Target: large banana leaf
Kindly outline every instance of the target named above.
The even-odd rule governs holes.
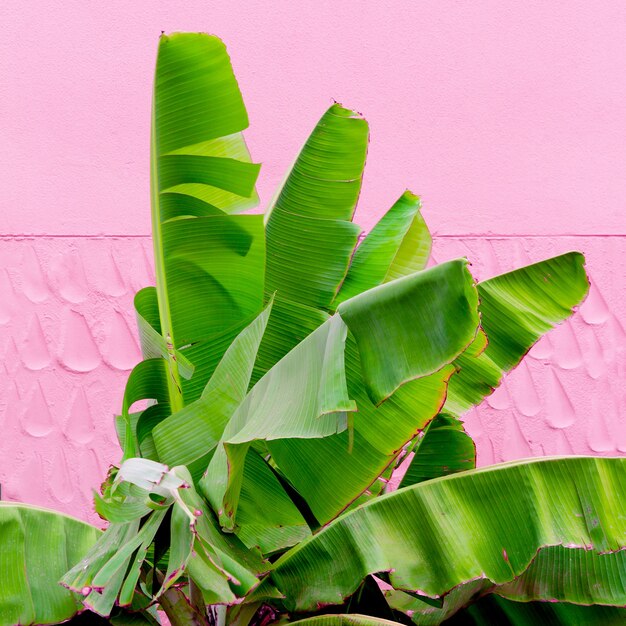
[[[81,602],[82,597],[63,588],[57,582],[66,571],[84,556],[101,534],[97,528],[65,515],[28,505],[0,502],[0,535],[2,542],[0,553],[0,625],[5,626],[37,624],[55,624],[69,619],[83,608]]]
[[[140,293],[136,302],[142,346],[147,357],[165,358],[166,378],[152,381],[156,389],[143,391],[143,398],[167,397],[167,408],[159,412],[160,419],[199,397],[210,376],[232,339],[260,310],[263,304],[264,240],[262,217],[229,215],[254,205],[257,199],[254,187],[260,166],[252,164],[241,133],[248,125],[248,119],[225,47],[218,38],[202,34],[183,33],[160,37],[154,91],[151,152],[152,218],[157,290]],[[141,449],[126,412],[125,458],[136,456]],[[153,412],[149,425],[159,423]],[[137,396],[131,383],[130,396]]]
[[[265,287],[267,296],[275,294],[275,305],[261,348],[253,380],[257,380],[296,345],[323,322],[326,317],[324,310],[328,308],[344,278],[361,229],[351,221],[360,191],[368,141],[368,124],[358,113],[334,103],[324,114],[305,143],[266,215],[267,254]]]
[[[626,495],[626,459],[572,457],[510,463],[448,476],[405,488],[372,501],[337,519],[314,536],[287,552],[274,565],[270,579],[285,596],[288,609],[309,610],[321,604],[342,602],[368,574],[385,572],[393,587],[430,598],[440,598],[456,587],[470,581],[483,579],[497,585],[510,582],[525,571],[539,548],[558,545],[588,549],[600,553],[616,552],[626,548],[626,518],[622,513],[622,504]]]
[[[353,445],[349,446],[348,433],[331,436],[322,441],[295,439],[270,442],[268,446],[274,460],[306,500],[320,523],[326,523],[358,498],[394,460],[405,445],[423,430],[440,409],[445,398],[446,386],[453,369],[443,366],[450,361],[454,352],[474,337],[477,320],[473,311],[472,280],[462,261],[455,261],[385,284],[341,304],[337,310],[350,328],[353,339],[348,342],[346,356],[348,389],[358,408],[354,421]],[[428,365],[426,355],[433,356],[439,353],[440,363]],[[448,341],[449,351],[443,352],[437,347],[439,341]],[[386,303],[382,297],[386,292],[393,296]],[[444,315],[454,328],[445,326]],[[397,317],[401,306],[404,310],[403,317]],[[397,388],[397,381],[406,381],[402,387]],[[314,472],[301,469],[308,467],[316,468]],[[390,396],[381,404],[375,404],[386,396]],[[403,328],[411,328],[403,335]]]
[[[433,417],[441,405],[451,368],[445,368],[473,339],[477,331],[476,294],[465,261],[454,261],[435,268],[394,281],[344,302],[336,314],[305,339],[258,382],[233,416],[224,433],[223,446],[218,447],[200,484],[225,527],[233,529],[246,451],[253,441],[264,440],[280,469],[302,494],[316,514],[318,507],[328,507],[324,494],[314,495],[326,476],[304,471],[299,448],[289,446],[303,440],[318,441],[321,455],[326,454],[326,438],[345,430],[347,423],[345,413],[357,409],[354,398],[381,419],[372,424],[371,415],[359,409],[354,429],[354,448],[345,438],[343,450],[360,469],[375,455],[377,442],[387,447],[391,441],[396,451]],[[383,402],[403,385],[421,393],[411,396],[413,410],[404,415],[404,422],[390,434],[380,422],[392,419],[393,410],[376,412],[375,403]],[[350,480],[347,494],[340,484],[346,477],[325,487],[340,493],[339,509],[343,508],[374,480],[382,468],[373,465],[366,478],[370,483],[356,485]],[[351,363],[344,363],[344,343],[348,329],[353,338]],[[376,459],[378,465],[390,462],[394,457],[388,453]],[[331,510],[337,513],[337,501],[334,497]],[[315,480],[314,489],[309,489],[310,480]],[[392,397],[384,405],[394,406]],[[358,357],[360,369],[354,364]]]
[[[387,595],[388,602],[393,608],[411,616],[412,620],[420,626],[437,626],[482,595],[493,593],[517,602],[547,601],[554,602],[567,602],[586,605],[626,606],[626,551],[603,554],[599,554],[591,550],[568,548],[558,545],[541,549],[526,570],[518,577],[501,585],[497,585],[482,579],[470,581],[455,588],[445,596],[440,606],[428,604],[419,598],[400,591],[390,591]]]
[[[529,349],[545,332],[571,315],[572,310],[587,294],[588,283],[584,269],[584,257],[579,253],[571,252],[493,278],[477,285],[480,298],[481,325],[486,334],[479,334],[473,345],[454,362],[460,371],[450,380],[445,408],[449,411],[462,412],[480,402],[500,384],[503,375],[517,365]],[[402,487],[417,482],[423,477],[436,477],[439,467],[446,473],[467,469],[474,456],[470,451],[471,442],[464,433],[461,423],[449,414],[444,418],[448,426],[442,430],[433,425],[425,434],[425,438],[419,444],[416,455],[402,482]],[[429,467],[423,465],[426,460]]]

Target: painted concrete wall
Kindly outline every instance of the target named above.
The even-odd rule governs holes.
[[[585,251],[593,284],[590,297],[575,317],[532,350],[528,359],[482,407],[466,416],[469,431],[477,437],[481,464],[539,454],[572,453],[626,454],[626,325],[625,110],[626,6],[623,2],[379,1],[207,2],[3,0],[0,4],[0,134],[2,142],[0,248],[0,476],[3,497],[44,504],[90,518],[90,493],[118,455],[112,424],[127,373],[139,357],[131,309],[132,293],[153,280],[149,231],[148,156],[150,92],[157,39],[161,31],[194,30],[218,33],[227,43],[253,123],[247,135],[254,158],[264,163],[258,188],[264,205],[316,120],[334,98],[364,113],[372,127],[369,161],[357,221],[368,230],[406,186],[423,196],[425,215],[435,235],[436,261],[467,254],[478,279],[573,248]]]

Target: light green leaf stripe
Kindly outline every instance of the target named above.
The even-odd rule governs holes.
[[[386,213],[357,248],[352,259],[348,272],[339,292],[333,303],[334,308],[342,302],[384,282],[405,276],[425,268],[430,252],[432,241],[427,227],[420,213],[421,202],[419,198],[407,190]]]
[[[292,349],[329,318],[329,314],[322,310],[306,306],[274,296],[274,303],[269,321],[262,341],[252,378],[254,384]]]
[[[356,407],[348,396],[345,378],[344,345],[347,329],[340,317],[336,316],[327,321],[290,352],[255,385],[231,419],[224,432],[223,444],[218,447],[200,484],[202,491],[220,517],[220,522],[232,530],[243,474],[243,465],[249,444],[257,439],[268,440],[283,438],[310,438],[325,437],[346,429],[346,411],[353,411]]]
[[[392,586],[435,598],[466,582],[483,578],[499,585],[512,580],[527,568],[539,548],[553,545],[580,546],[598,552],[618,551],[626,548],[626,518],[621,514],[626,495],[626,459],[569,457],[517,462],[457,474],[418,484],[374,500],[336,520],[316,535],[287,552],[273,565],[272,582],[286,595],[290,609],[311,610],[319,603],[340,603],[368,573],[388,572]]]
[[[0,626],[43,624],[55,624],[69,619],[82,608],[80,597],[57,584],[62,575],[82,557],[102,534],[98,529],[74,518],[51,511],[28,505],[0,502],[0,536],[3,540],[0,555]]]
[[[349,444],[349,432],[345,432],[322,439],[288,439],[268,442],[268,447],[274,460],[307,502],[320,524],[329,522],[367,490],[375,491],[377,478],[394,460],[405,444],[415,437],[439,411],[444,401],[448,379],[454,370],[452,366],[446,366],[435,374],[407,382],[380,406],[376,407],[369,399],[363,387],[353,340],[347,346],[348,389],[357,402],[358,411],[355,415],[352,449]],[[311,472],[302,470],[311,467]]]

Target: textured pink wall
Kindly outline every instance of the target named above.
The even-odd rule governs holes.
[[[20,498],[90,517],[90,493],[117,452],[110,416],[119,409],[124,379],[138,356],[131,306],[132,293],[152,280],[149,233],[148,152],[150,92],[156,43],[161,30],[199,30],[217,33],[227,42],[253,123],[247,135],[254,158],[264,163],[258,188],[265,204],[305,137],[333,97],[363,112],[373,128],[368,167],[357,220],[368,229],[406,186],[423,195],[426,216],[436,236],[435,259],[468,255],[479,278],[576,247],[586,253],[594,288],[579,314],[533,350],[526,362],[485,405],[468,416],[468,427],[479,441],[481,463],[541,453],[626,453],[625,323],[626,195],[626,123],[623,60],[626,56],[626,4],[619,2],[382,1],[310,2],[110,2],[4,0],[0,5],[0,106],[2,213],[0,232],[0,364],[0,480],[3,498]]]

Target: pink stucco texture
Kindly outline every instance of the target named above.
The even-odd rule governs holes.
[[[192,30],[216,33],[226,41],[250,114],[249,143],[254,159],[263,163],[258,189],[265,206],[305,137],[333,98],[362,112],[372,125],[369,160],[356,219],[367,231],[406,186],[423,196],[424,213],[435,237],[433,256],[438,261],[468,255],[479,279],[574,248],[585,252],[592,285],[590,296],[574,317],[537,345],[526,360],[482,406],[465,416],[468,429],[477,440],[480,464],[541,454],[626,454],[626,219],[624,215],[626,192],[626,80],[626,2],[379,1],[251,2],[86,2],[75,0],[29,2],[5,0],[0,5],[0,108],[2,215],[0,226],[0,476],[3,497],[50,506],[94,521],[90,494],[119,455],[112,425],[128,372],[140,357],[132,312],[132,294],[153,281],[149,218],[148,157],[151,84],[157,40],[161,31]]]

